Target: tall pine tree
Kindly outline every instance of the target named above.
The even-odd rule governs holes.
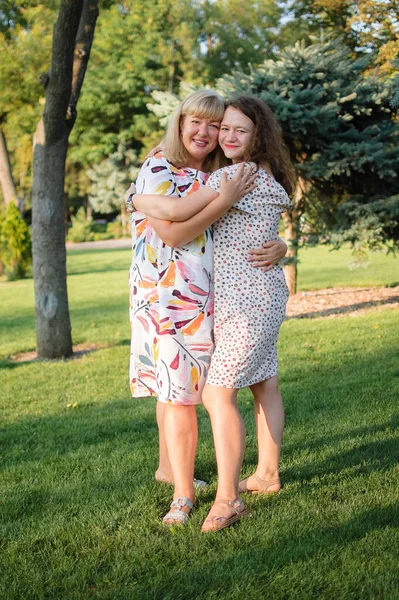
[[[285,218],[291,265],[286,268],[291,292],[296,290],[296,264],[301,225],[309,214],[312,218],[312,229],[319,233],[333,232],[333,241],[338,244],[349,240],[356,249],[380,247],[384,244],[394,244],[396,240],[395,216],[398,210],[397,192],[399,167],[399,123],[395,120],[390,103],[392,89],[390,84],[362,74],[368,65],[368,59],[354,60],[349,49],[338,39],[319,41],[308,46],[298,42],[295,47],[286,49],[277,60],[268,60],[249,74],[236,72],[219,80],[218,89],[227,96],[237,93],[246,93],[259,96],[273,109],[280,123],[298,175],[298,184],[292,212]]]

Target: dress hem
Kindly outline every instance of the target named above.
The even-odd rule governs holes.
[[[209,381],[205,381],[207,385],[212,385],[216,387],[220,387],[226,389],[243,389],[250,386],[255,384],[260,383],[278,375],[278,371],[277,371],[271,375],[270,376],[259,379],[256,378],[255,381],[251,381],[251,382],[240,385],[234,384],[236,385],[222,385],[214,383],[210,383]]]
[[[174,400],[164,399],[157,396],[153,394],[141,394],[137,395],[133,394],[130,396],[133,398],[153,398],[157,401],[161,402],[164,404],[170,404],[182,406],[191,406],[200,405],[202,404],[202,400],[201,400],[194,402],[181,402]]]

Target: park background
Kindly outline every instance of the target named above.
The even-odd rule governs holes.
[[[79,6],[79,1],[20,2],[6,1],[0,5],[0,116],[0,298],[1,459],[0,594],[4,599],[57,598],[286,598],[399,599],[397,575],[398,519],[398,268],[394,252],[397,242],[399,149],[398,142],[398,5],[380,0],[219,1],[199,0],[115,2],[80,2],[84,9],[98,5],[99,11],[81,91],[61,118],[69,143],[61,194],[57,194],[58,235],[34,281],[47,284],[66,267],[68,287],[67,317],[72,326],[71,359],[37,360],[35,347],[40,345],[31,261],[32,205],[40,185],[52,186],[34,156],[33,138],[44,110],[51,115],[57,55],[52,48],[54,23],[66,4]],[[166,529],[161,522],[172,490],[152,481],[157,459],[154,401],[130,399],[128,387],[129,332],[127,276],[131,252],[116,240],[129,232],[122,197],[148,150],[159,141],[172,107],[191,90],[210,86],[227,95],[236,92],[253,93],[265,99],[277,113],[299,180],[293,210],[281,224],[290,252],[286,270],[293,292],[279,342],[281,387],[288,416],[280,470],[284,488],[276,498],[248,498],[252,518],[220,534],[205,536],[198,533],[217,486],[210,424],[204,410],[199,410],[200,437],[196,473],[212,485],[198,496],[197,509],[186,529]],[[242,475],[250,474],[256,461],[251,399],[245,390],[239,396],[247,430],[247,451]],[[106,247],[75,246],[71,243],[95,240]],[[54,295],[47,292],[45,310],[52,312]]]

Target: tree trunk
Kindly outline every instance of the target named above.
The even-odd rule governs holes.
[[[298,250],[300,235],[300,218],[303,213],[303,208],[305,192],[305,183],[303,179],[299,177],[292,210],[284,214],[285,236],[285,240],[288,246],[288,250],[286,255],[287,263],[284,267],[284,272],[290,294],[293,295],[297,292],[297,274]]]
[[[6,206],[7,206],[12,202],[18,203],[16,190],[13,179],[5,137],[2,127],[0,125],[0,182]]]
[[[43,118],[39,123],[35,134],[34,145],[34,176],[32,200],[32,224],[33,254],[36,324],[37,354],[43,358],[54,358],[72,355],[72,343],[67,292],[64,205],[64,185],[65,163],[68,141],[68,132],[59,140],[51,144],[45,142],[45,127]]]
[[[285,213],[283,218],[285,227],[285,238],[288,248],[286,259],[290,259],[284,267],[284,272],[290,295],[295,295],[297,288],[297,262],[299,230],[299,218],[294,210],[289,213]]]
[[[76,118],[76,108],[90,51],[97,14],[97,0],[61,0],[58,18],[54,28],[51,71],[46,88],[46,102],[43,115],[37,127],[34,139],[33,169],[34,173],[32,201],[32,227],[36,320],[37,355],[41,358],[55,358],[72,355],[72,342],[66,279],[66,252],[65,245],[64,192],[65,165],[69,135]]]

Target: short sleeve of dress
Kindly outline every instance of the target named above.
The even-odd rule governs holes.
[[[262,168],[260,168],[258,173],[257,184],[257,188],[245,196],[235,203],[233,209],[252,214],[258,214],[268,206],[274,206],[277,211],[281,213],[290,209],[291,205],[290,199],[282,186],[276,181],[272,175]],[[234,164],[220,169],[212,174],[209,178],[206,185],[218,192],[220,188],[221,174],[226,172],[229,179],[233,177],[239,167],[239,164]],[[251,167],[255,169],[254,163],[246,163],[246,168]]]
[[[206,184],[219,193],[220,187],[221,177],[222,173],[226,173],[228,178],[231,179],[234,175],[239,167],[239,164],[234,164],[222,168],[214,172],[209,178]],[[245,212],[253,213],[255,210],[253,203],[250,199],[249,194],[234,204],[232,209],[236,209]]]
[[[221,171],[219,170],[210,175],[206,183],[207,186],[211,187],[214,191],[218,192],[219,190],[220,185]]]
[[[287,193],[281,184],[277,182],[271,174],[264,170],[262,170],[259,175],[259,187],[263,194],[264,202],[268,205],[275,206],[279,212],[284,212],[290,210],[291,206],[291,202]]]
[[[176,184],[174,175],[172,171],[173,167],[160,151],[153,156],[147,159],[144,163],[139,173],[136,183],[136,194],[148,194],[171,195],[176,194]]]

